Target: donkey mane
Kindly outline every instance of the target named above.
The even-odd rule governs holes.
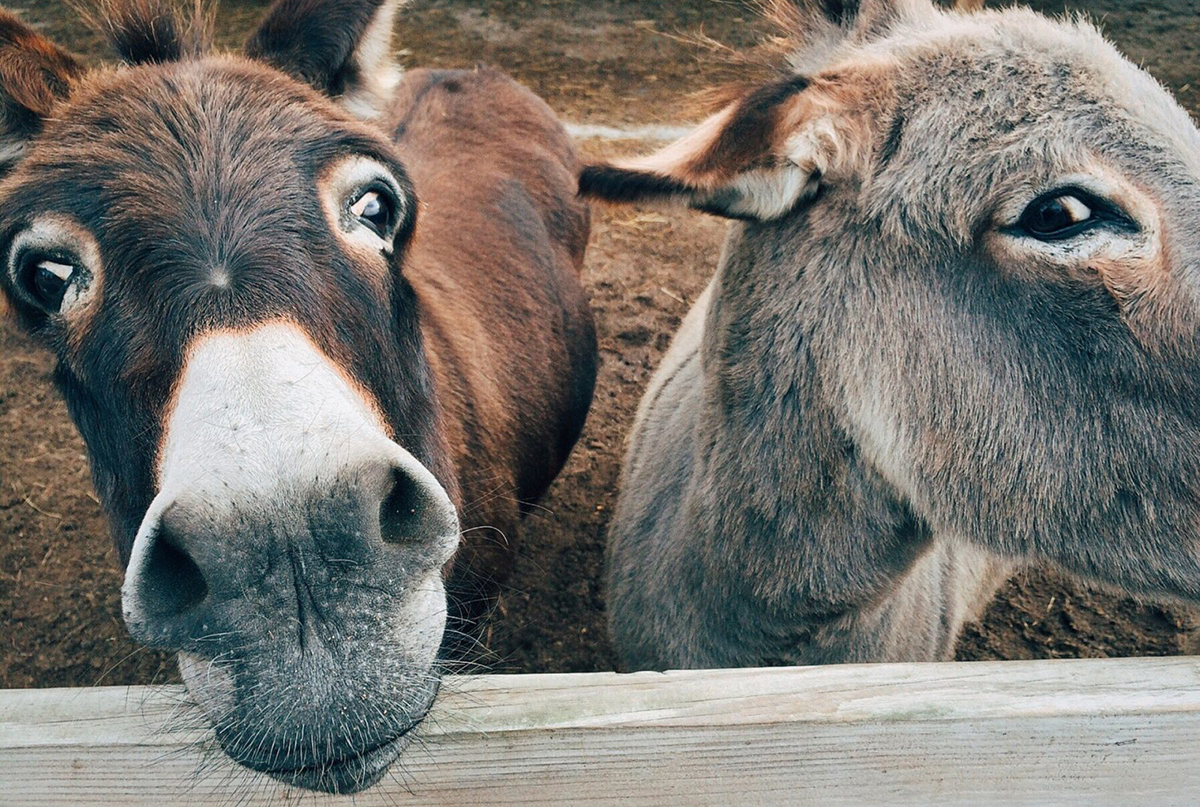
[[[863,41],[884,34],[893,22],[912,6],[909,2],[899,2],[885,5],[865,4],[859,0],[758,0],[761,14],[772,31],[758,49],[767,64],[777,69],[806,73],[826,65],[830,55],[851,40]]]
[[[216,4],[195,0],[190,12],[185,12],[180,3],[169,0],[93,0],[88,4],[78,3],[79,12],[108,43],[118,57],[127,64],[134,65],[175,62],[188,57],[200,57],[212,47],[212,27]]]
[[[261,24],[242,49],[245,56],[286,73],[322,93],[341,100],[351,114],[362,119],[376,119],[391,99],[401,73],[390,52],[391,33],[397,11],[407,0],[358,0],[354,2],[322,0],[275,0]],[[162,64],[203,57],[213,49],[213,26],[219,0],[67,0],[108,44],[123,63],[130,65]]]
[[[816,68],[825,66],[826,56],[845,40],[848,30],[857,24],[861,8],[861,0],[749,0],[757,16],[764,24],[765,32],[755,45],[747,49],[740,49],[705,34],[696,35],[690,41],[709,52],[709,57],[725,62],[743,75],[740,79],[693,92],[685,107],[686,111],[699,116],[708,116],[732,104],[743,102],[765,82],[774,82],[814,73]],[[878,26],[881,20],[869,20],[873,27]]]

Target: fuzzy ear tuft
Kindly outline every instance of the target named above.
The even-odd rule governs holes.
[[[0,146],[0,173],[6,172],[22,155],[29,140],[41,131],[44,119],[49,116],[57,105],[69,96],[72,84],[83,74],[83,68],[75,57],[57,46],[6,11],[0,10]]]
[[[795,76],[764,85],[706,120],[682,139],[650,156],[584,168],[580,178],[580,192],[586,196],[611,202],[681,205],[733,219],[768,220],[782,217],[816,193],[821,183],[851,172],[871,146],[873,133],[864,117],[870,113],[858,102],[862,93],[847,89],[844,75],[842,85]]]
[[[244,48],[248,56],[265,62],[307,83],[338,101],[357,117],[365,119],[376,117],[384,111],[399,80],[400,72],[391,54],[392,35],[396,13],[406,0],[277,0]]]
[[[773,40],[772,50],[785,52],[791,66],[798,72],[814,73],[829,65],[844,46],[862,43],[884,35],[893,27],[904,20],[914,20],[933,16],[936,10],[931,0],[762,0],[766,16],[779,34]]]
[[[95,0],[94,7],[87,15],[123,62],[132,65],[174,62],[189,56],[199,56],[209,49],[211,36],[211,10],[202,2],[196,2],[191,20],[185,18],[176,2],[172,0]]]
[[[859,39],[864,39],[879,33],[900,20],[932,12],[936,8],[931,0],[766,0],[768,15],[784,23],[807,25],[824,22],[837,26]]]
[[[772,170],[762,169],[742,174],[729,183],[711,190],[687,185],[675,179],[648,171],[609,165],[591,165],[584,168],[580,176],[579,190],[583,196],[613,203],[645,204],[663,206],[684,206],[725,218],[753,221],[765,221],[780,218],[792,210],[802,201],[815,195],[819,183],[813,175],[796,166],[781,166]]]

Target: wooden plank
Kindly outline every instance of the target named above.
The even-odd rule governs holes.
[[[1200,658],[839,666],[787,669],[572,675],[452,677],[418,739],[383,785],[354,798],[354,805],[558,805],[624,803],[666,805],[964,805],[1157,805],[1200,805]],[[215,750],[206,732],[187,725],[182,689],[171,687],[0,691],[0,805],[322,804],[341,800],[297,792],[231,765]]]

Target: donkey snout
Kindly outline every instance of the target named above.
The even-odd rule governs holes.
[[[445,565],[457,545],[458,523],[455,508],[437,480],[405,451],[395,455],[368,459],[338,473],[326,485],[316,482],[245,496],[218,483],[161,492],[152,504],[138,532],[122,592],[126,624],[136,640],[165,649],[211,652],[260,640],[257,632],[270,632],[273,642],[281,624],[295,623],[303,631],[322,630],[318,622],[326,622],[329,635],[344,631],[346,622],[389,607],[377,600],[383,591],[402,598],[409,579]]]

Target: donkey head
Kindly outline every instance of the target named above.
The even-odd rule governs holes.
[[[442,572],[459,542],[454,492],[418,322],[419,304],[404,274],[404,256],[419,204],[393,146],[380,130],[363,122],[390,87],[389,39],[395,2],[379,0],[279,0],[240,56],[212,56],[166,5],[140,0],[110,3],[101,14],[125,65],[92,72],[6,14],[0,18],[0,95],[5,105],[0,151],[7,175],[0,186],[0,285],[18,321],[58,354],[57,381],[88,447],[94,479],[127,567],[123,596],[126,622],[135,639],[178,653],[183,676],[233,759],[292,783],[333,791],[358,790],[378,780],[432,700],[437,684],[435,661],[446,619]]]
[[[1086,22],[1055,22],[1023,9],[967,14],[940,11],[927,0],[829,1],[798,6],[775,3],[787,23],[793,52],[786,76],[745,93],[675,145],[646,158],[589,168],[581,179],[584,193],[611,200],[679,203],[743,221],[733,228],[707,322],[706,351],[730,407],[762,405],[764,395],[812,399],[841,442],[830,448],[863,458],[935,533],[955,535],[1009,557],[1047,559],[1072,571],[1137,593],[1200,598],[1200,133],[1164,89],[1122,57]]]

